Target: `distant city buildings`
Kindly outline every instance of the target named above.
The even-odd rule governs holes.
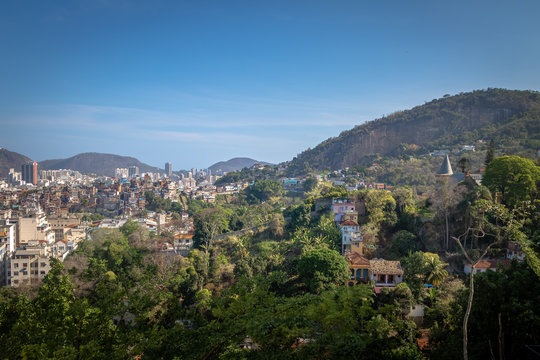
[[[117,179],[121,179],[126,178],[126,180],[129,176],[129,172],[128,168],[116,168],[115,172],[115,176]]]
[[[128,177],[131,178],[135,177],[136,175],[140,175],[139,168],[140,167],[134,166],[129,166],[128,169]]]
[[[172,164],[171,162],[167,162],[166,164],[165,162],[165,172],[168,177],[171,178],[173,173]]]
[[[29,162],[22,165],[22,180],[29,184],[37,185],[37,162]]]
[[[7,180],[10,184],[14,184],[22,181],[22,173],[20,172],[15,172],[15,171],[12,167],[9,171]]]

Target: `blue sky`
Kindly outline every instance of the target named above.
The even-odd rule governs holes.
[[[26,155],[38,161],[72,156],[78,153],[91,151],[133,156],[151,165],[162,167],[170,160],[175,170],[194,167],[203,168],[221,160],[243,156],[276,163],[289,160],[303,150],[356,125],[392,112],[413,107],[444,95],[492,87],[540,90],[540,1],[520,1],[402,1],[293,1],[161,1],[95,0],[47,1],[3,0],[0,5],[0,146]]]

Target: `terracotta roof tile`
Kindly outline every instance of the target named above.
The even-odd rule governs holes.
[[[369,261],[370,263],[370,269],[373,274],[383,274],[402,275],[403,271],[400,265],[400,261],[393,261],[381,259],[374,259]]]
[[[474,268],[477,269],[486,269],[490,268],[495,270],[500,263],[503,266],[509,266],[510,264],[510,260],[481,260],[476,264]],[[471,263],[466,263],[467,267],[471,267]]]
[[[353,253],[349,255],[347,260],[349,264],[350,265],[361,265],[369,267],[370,266],[370,262],[368,259],[361,255],[357,253]]]
[[[341,223],[340,222],[340,226],[359,226],[357,222],[350,220],[346,220]]]

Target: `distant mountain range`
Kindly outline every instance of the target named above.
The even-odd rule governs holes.
[[[360,165],[367,165],[379,157],[397,157],[401,155],[421,155],[435,149],[448,149],[462,145],[473,145],[480,139],[488,141],[493,138],[497,148],[507,153],[523,155],[533,158],[540,147],[540,92],[499,89],[488,89],[459,94],[454,96],[447,95],[410,110],[400,111],[385,117],[357,126],[350,130],[342,132],[338,137],[329,138],[314,148],[306,150],[289,162],[289,176],[324,170],[335,170]]]
[[[38,170],[48,170],[69,169],[78,171],[84,174],[94,174],[110,176],[115,176],[115,168],[126,168],[130,166],[138,166],[141,173],[148,172],[164,172],[164,170],[144,163],[133,157],[91,152],[89,153],[82,153],[66,159],[61,159],[45,160],[38,163]],[[10,168],[13,168],[20,173],[22,164],[32,160],[24,155],[4,149],[0,149],[0,178],[6,178]],[[222,171],[229,172],[243,169],[245,167],[250,167],[254,164],[258,163],[267,165],[269,163],[258,161],[248,158],[234,158],[227,161],[222,161],[215,164],[210,167],[213,172]]]
[[[146,164],[141,162],[136,158],[111,154],[97,153],[89,152],[91,153],[82,153],[66,159],[61,159],[47,160],[39,162],[38,166],[40,170],[46,170],[69,169],[78,171],[85,174],[93,173],[98,175],[115,176],[115,168],[126,168],[130,166],[138,166],[141,173],[148,172],[163,172],[164,170]]]
[[[14,171],[21,172],[21,165],[27,162],[32,161],[32,159],[18,153],[10,151],[6,149],[0,148],[0,178],[6,178],[9,172],[10,167],[16,170]]]
[[[270,165],[270,163],[259,161],[249,158],[233,158],[227,161],[221,161],[214,164],[208,168],[214,173],[220,171],[226,172],[237,171],[241,170],[246,167],[250,167],[255,164]]]

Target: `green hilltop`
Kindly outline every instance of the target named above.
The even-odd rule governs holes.
[[[493,138],[499,149],[506,153],[520,155],[533,158],[540,145],[540,92],[500,89],[486,89],[451,96],[447,95],[408,110],[396,112],[390,115],[356,126],[350,130],[342,132],[339,136],[327,139],[312,149],[306,150],[289,162],[289,174],[296,175],[313,171],[334,170],[361,165],[367,165],[376,158],[385,157],[398,157],[404,154],[415,156],[424,154],[436,149],[449,149],[463,145],[476,145],[478,140],[488,141]]]

